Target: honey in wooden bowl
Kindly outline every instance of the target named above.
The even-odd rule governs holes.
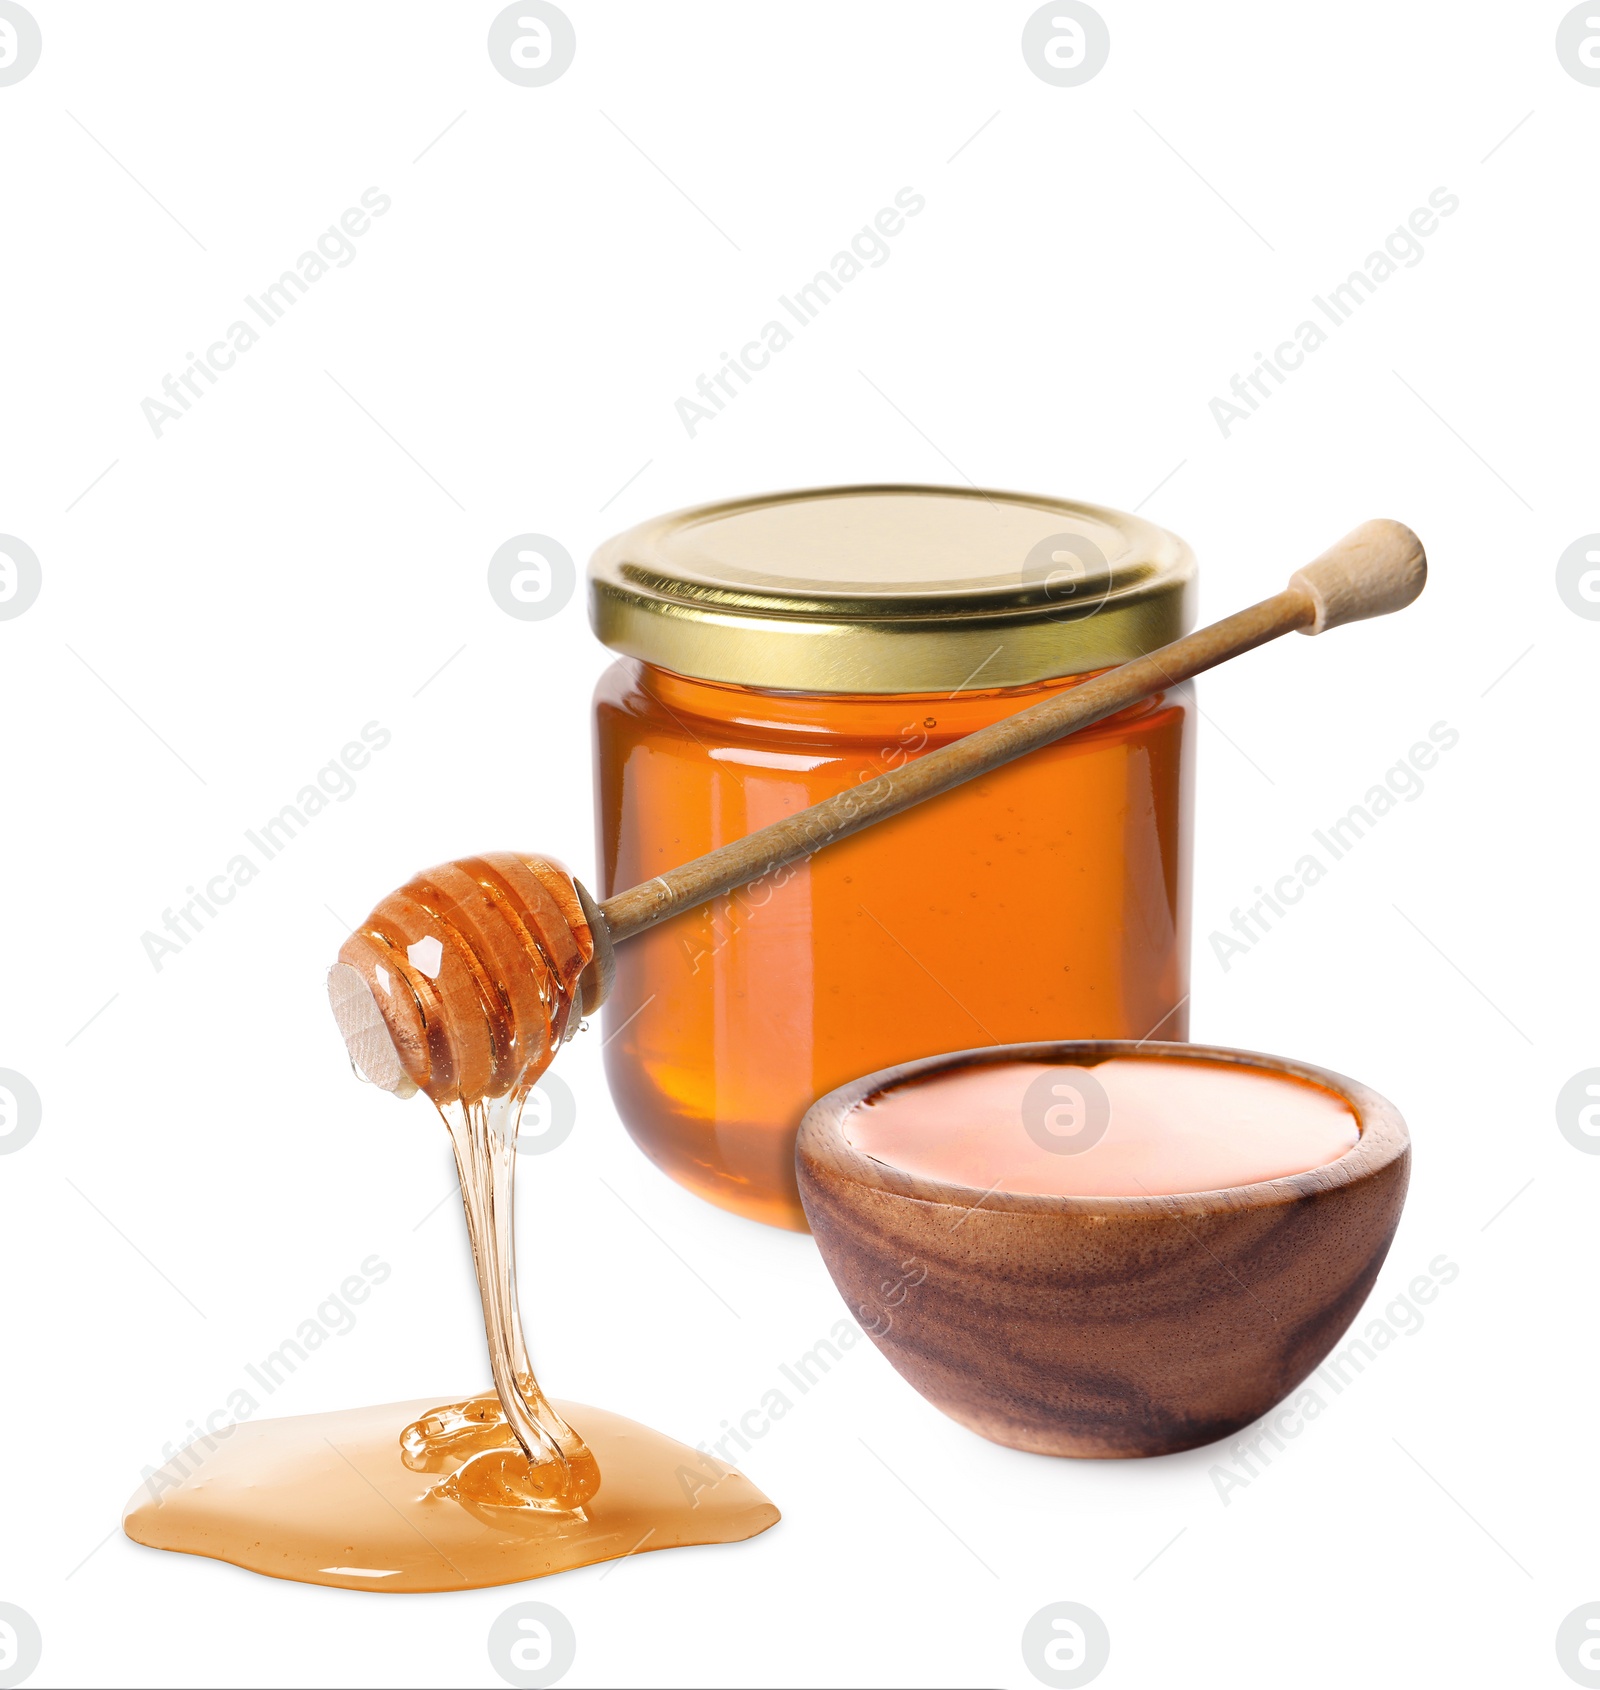
[[[1361,1132],[1354,1110],[1340,1094],[1298,1077],[1235,1063],[1192,1061],[1177,1065],[1132,1055],[1089,1064],[1031,1062],[987,1063],[932,1071],[864,1099],[844,1118],[844,1136],[853,1149],[888,1166],[936,1181],[1042,1196],[1148,1196],[1208,1192],[1296,1175],[1330,1163],[1356,1146]]]
[[[1156,1455],[1231,1435],[1284,1398],[1324,1360],[1370,1293],[1399,1220],[1409,1174],[1409,1135],[1395,1107],[1361,1084],[1302,1062],[1200,1045],[1081,1041],[994,1047],[927,1059],[870,1075],[819,1100],[805,1116],[797,1146],[798,1187],[825,1263],[851,1310],[901,1375],[947,1414],[993,1441],[1041,1453],[1097,1457]]]

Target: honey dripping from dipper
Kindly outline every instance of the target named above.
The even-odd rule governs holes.
[[[551,1403],[538,1386],[527,1352],[517,1298],[513,1228],[517,1130],[527,1095],[600,992],[607,956],[596,957],[597,919],[567,871],[549,858],[495,852],[428,870],[383,900],[343,947],[329,978],[330,1000],[357,1072],[400,1098],[424,1091],[444,1119],[452,1140],[480,1294],[494,1391],[441,1406],[416,1403],[235,1426],[212,1451],[162,1470],[130,1504],[123,1526],[137,1542],[214,1556],[282,1577],[354,1588],[418,1591],[496,1585],[649,1549],[747,1538],[776,1522],[779,1511],[741,1475],[650,1429],[600,1410]]]

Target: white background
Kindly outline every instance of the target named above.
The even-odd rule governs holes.
[[[1555,560],[1600,523],[1596,502],[1594,161],[1600,99],[1556,60],[1558,4],[1104,5],[1112,56],[1084,87],[1048,87],[1022,60],[1023,4],[571,5],[577,60],[548,88],[515,87],[488,60],[490,5],[36,6],[44,57],[0,97],[5,315],[0,525],[37,551],[43,592],[0,632],[7,822],[0,1061],[38,1086],[44,1126],[0,1167],[1,1599],[27,1609],[45,1637],[37,1684],[492,1685],[486,1631],[513,1600],[554,1602],[577,1629],[571,1684],[1022,1685],[1021,1628],[1046,1602],[1085,1602],[1111,1631],[1105,1686],[1564,1685],[1553,1637],[1568,1612],[1596,1598],[1592,1229],[1600,1166],[1557,1132],[1557,1090],[1596,1063],[1592,680],[1600,627],[1561,602]],[[116,1523],[139,1479],[373,1252],[393,1276],[260,1412],[298,1413],[480,1388],[487,1375],[445,1135],[427,1111],[354,1084],[326,1010],[321,977],[349,923],[420,866],[480,848],[540,848],[592,872],[588,693],[605,662],[577,597],[551,621],[514,621],[488,596],[487,559],[512,534],[551,534],[578,559],[630,522],[707,497],[841,480],[966,481],[1136,506],[1196,546],[1207,621],[1256,599],[1362,518],[1398,516],[1425,537],[1434,569],[1426,597],[1400,617],[1253,654],[1202,684],[1193,1036],[1323,1062],[1393,1097],[1415,1134],[1413,1192],[1367,1320],[1443,1252],[1461,1271],[1406,1335],[1225,1506],[1210,1471],[1226,1447],[1138,1463],[1053,1462],[989,1446],[940,1416],[863,1342],[742,1461],[786,1517],[750,1544],[652,1555],[511,1590],[388,1599],[296,1586],[130,1545]],[[700,1442],[751,1406],[844,1312],[810,1242],[715,1212],[665,1180],[631,1147],[609,1104],[592,1031],[560,1059],[580,1106],[573,1137],[527,1167],[519,1246],[535,1356],[547,1387]],[[739,400],[691,440],[673,405],[906,185],[928,206]],[[1442,720],[1461,742],[1268,938],[1224,973],[1206,939]],[[159,439],[140,405],[373,185],[393,200],[356,249]],[[394,736],[358,782],[158,973],[140,940],[373,719]],[[1441,186],[1461,207],[1259,412],[1225,439],[1207,406]]]

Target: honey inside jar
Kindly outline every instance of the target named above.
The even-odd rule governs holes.
[[[1054,1038],[1186,1038],[1192,707],[1190,688],[1181,686],[640,935],[619,950],[617,983],[605,1007],[606,1064],[613,1096],[633,1138],[672,1177],[712,1202],[766,1223],[804,1230],[792,1163],[795,1131],[811,1101],[861,1074],[946,1050]],[[636,883],[1036,703],[1183,631],[1193,564],[1181,542],[1130,517],[1061,502],[933,489],[838,489],[682,513],[611,542],[593,565],[594,615],[602,639],[627,655],[604,675],[595,696],[601,896]]]

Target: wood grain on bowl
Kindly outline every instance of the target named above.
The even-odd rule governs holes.
[[[1395,1106],[1356,1081],[1288,1059],[1199,1045],[1077,1041],[993,1047],[909,1063],[865,1078],[824,1097],[805,1115],[797,1147],[797,1174],[806,1214],[833,1280],[856,1318],[903,1377],[945,1413],[994,1442],[1036,1452],[1084,1457],[1127,1457],[1174,1452],[1228,1436],[1279,1402],[1320,1364],[1353,1320],[1376,1280],[1399,1219],[1409,1175],[1409,1136]],[[1012,1061],[1090,1064],[1114,1057],[1234,1063],[1311,1081],[1345,1097],[1359,1120],[1362,1138],[1345,1156],[1305,1173],[1212,1192],[1150,1197],[1061,1197],[990,1191],[911,1176],[852,1149],[841,1127],[852,1107],[889,1086],[952,1067]]]

